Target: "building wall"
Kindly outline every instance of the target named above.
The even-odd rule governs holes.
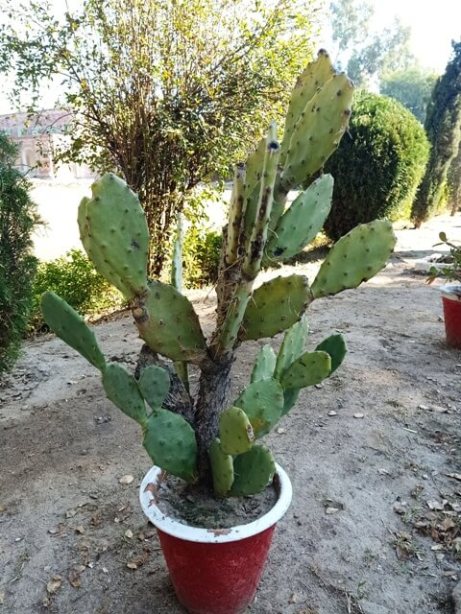
[[[67,134],[72,117],[69,112],[61,110],[48,110],[32,116],[25,113],[18,113],[0,116],[0,131],[5,133],[14,142],[19,145],[18,157],[15,164],[19,170],[30,177],[44,179],[56,179],[62,181],[66,181],[74,179],[88,179],[96,176],[87,166],[74,164],[56,166],[53,162],[53,153],[57,145],[61,146],[70,140]]]

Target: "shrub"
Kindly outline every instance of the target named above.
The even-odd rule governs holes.
[[[191,288],[196,288],[214,284],[217,280],[222,239],[221,234],[211,230],[191,226],[188,230],[185,236],[183,250],[184,272],[184,279],[186,287]]]
[[[33,330],[37,331],[43,328],[43,319],[40,307],[40,301],[42,293],[48,290],[58,293],[75,309],[86,315],[93,315],[121,305],[122,301],[121,295],[95,270],[93,265],[81,250],[73,249],[64,256],[49,262],[43,262],[39,264],[34,287],[34,307],[30,325]]]
[[[26,330],[32,303],[33,293],[32,289],[37,263],[31,252],[32,247],[31,234],[38,220],[34,204],[30,199],[28,191],[30,186],[26,180],[13,166],[18,149],[0,132],[0,373],[10,368],[18,356],[23,335]]]
[[[389,98],[361,91],[356,98],[348,135],[343,138],[339,147],[326,166],[326,170],[335,177],[332,208],[324,229],[332,239],[337,239],[358,224],[368,222],[378,218],[386,218],[392,220],[409,218],[413,199],[424,172],[429,153],[429,144],[423,128],[413,115],[398,102]]]

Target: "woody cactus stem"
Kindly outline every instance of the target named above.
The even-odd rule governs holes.
[[[256,217],[251,234],[244,246],[243,262],[241,270],[241,281],[237,286],[228,308],[227,313],[212,351],[213,355],[218,357],[232,350],[237,341],[239,332],[252,291],[254,281],[260,269],[272,206],[274,185],[276,179],[280,147],[276,137],[276,126],[272,123],[267,139],[259,197],[256,212]],[[235,254],[236,239],[240,234],[240,225],[238,234],[233,226],[237,218],[242,223],[242,215],[234,215],[233,211],[239,211],[239,204],[232,209],[228,229],[228,243],[231,236],[232,243],[230,251],[231,255]],[[241,178],[237,175],[235,192],[240,193]]]

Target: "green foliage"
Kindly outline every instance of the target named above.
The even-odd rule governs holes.
[[[34,205],[29,198],[30,185],[13,166],[16,155],[16,147],[0,132],[0,373],[10,368],[19,355],[21,340],[26,331],[33,300],[32,288],[36,271],[37,262],[31,253],[32,246],[31,235],[38,221]]]
[[[438,235],[441,243],[435,245],[446,244],[450,249],[449,255],[443,258],[444,267],[442,268],[435,266],[430,269],[429,274],[428,283],[431,283],[437,277],[443,277],[450,281],[461,282],[461,244],[458,242],[454,243],[448,239],[446,233],[442,232]]]
[[[451,162],[447,177],[448,199],[449,204],[452,214],[461,208],[461,142],[460,144],[457,155]]]
[[[388,73],[382,76],[380,83],[380,93],[389,97],[395,98],[414,114],[419,121],[424,125],[426,114],[427,105],[430,99],[437,77],[435,73],[417,66]]]
[[[46,0],[12,7],[3,13],[4,23],[0,30],[0,71],[15,73],[15,93],[19,99],[28,91],[36,98],[39,86],[57,77],[64,85],[64,106],[73,112],[73,123],[69,131],[70,141],[58,156],[61,161],[85,162],[101,173],[115,169],[138,195],[146,213],[151,237],[149,273],[151,277],[159,275],[167,258],[170,235],[188,192],[204,179],[225,177],[231,164],[242,158],[270,121],[282,113],[294,78],[312,53],[311,37],[316,1],[283,0],[267,3],[256,0],[86,0],[81,8],[58,13],[55,3]]]
[[[431,146],[431,153],[425,174],[412,209],[412,217],[417,227],[429,218],[439,212],[444,204],[444,198],[449,168],[458,151],[461,137],[461,42],[452,41],[453,53],[444,73],[436,82],[428,108],[425,126]]]
[[[414,58],[409,50],[410,28],[403,25],[397,17],[390,25],[375,30],[372,26],[374,11],[373,3],[368,0],[333,0],[330,4],[332,33],[338,52],[338,63],[340,67],[346,70],[348,75],[357,86],[366,87],[389,72],[408,68],[414,64]]]
[[[199,288],[208,285],[213,285],[217,282],[221,247],[222,245],[222,234],[215,231],[203,229],[193,225],[187,231],[185,235],[183,249],[184,281],[187,288]]]
[[[409,218],[411,205],[418,185],[423,175],[429,152],[429,146],[423,128],[412,114],[397,101],[371,93],[361,92],[356,97],[348,135],[342,141],[337,151],[327,164],[326,170],[334,176],[333,205],[325,226],[326,233],[332,238],[337,239],[358,224],[381,218],[393,220]]]
[[[29,326],[34,330],[40,330],[44,323],[40,307],[40,300],[43,293],[47,291],[54,292],[64,299],[70,306],[84,315],[95,315],[111,308],[120,307],[123,303],[123,298],[102,275],[96,272],[94,266],[81,250],[73,249],[64,256],[52,261],[39,263],[36,277],[33,287],[33,307]]]

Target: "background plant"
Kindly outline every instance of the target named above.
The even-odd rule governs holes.
[[[326,170],[335,177],[332,208],[325,225],[326,232],[332,238],[337,239],[358,224],[381,218],[393,219],[409,219],[413,199],[424,172],[429,153],[429,145],[423,128],[412,114],[395,100],[362,91],[355,97],[354,110],[347,135],[343,138],[337,150],[326,165]]]
[[[426,116],[427,106],[431,96],[437,77],[435,73],[417,65],[406,69],[386,73],[381,77],[380,84],[380,93],[396,99],[412,112],[419,121],[424,124]]]
[[[165,262],[172,228],[184,204],[185,195],[202,180],[222,178],[268,125],[284,108],[293,80],[312,52],[310,43],[317,0],[278,0],[268,3],[252,0],[85,0],[81,11],[66,11],[62,17],[56,14],[56,5],[46,0],[19,5],[4,1],[3,14],[7,22],[0,30],[0,70],[13,73],[16,80],[15,94],[19,97],[29,91],[37,103],[40,86],[52,79],[61,81],[65,92],[61,106],[72,113],[72,124],[69,131],[70,144],[57,153],[60,161],[85,162],[98,171],[117,170],[138,195],[145,212],[151,237],[149,271],[152,276],[159,275]]]
[[[85,316],[93,316],[122,305],[124,299],[103,276],[98,273],[91,262],[81,250],[73,249],[64,256],[48,262],[39,263],[33,286],[33,306],[29,323],[31,329],[37,331],[42,329],[44,323],[40,305],[41,296],[46,291],[52,291],[60,295],[71,306]]]
[[[0,132],[0,373],[11,367],[19,354],[21,342],[28,325],[28,320],[33,301],[33,285],[37,262],[31,252],[32,246],[31,235],[39,220],[35,208],[29,196],[30,184],[13,166],[17,155],[17,148]]]
[[[425,175],[413,205],[412,216],[416,227],[441,210],[445,201],[447,176],[450,166],[458,151],[461,138],[461,42],[452,41],[453,53],[444,73],[436,82],[428,107],[425,127],[431,146],[431,152]]]
[[[184,283],[187,288],[198,288],[208,285],[213,285],[217,282],[222,241],[222,234],[213,230],[191,226],[185,234],[183,249],[184,273]]]

